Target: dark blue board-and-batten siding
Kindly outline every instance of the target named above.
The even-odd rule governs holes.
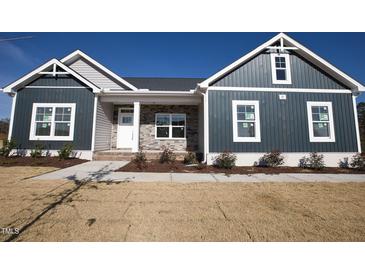
[[[293,93],[232,91],[209,91],[209,151],[213,153],[226,151],[237,152],[268,152],[275,149],[285,152],[357,152],[357,141],[352,99],[352,95],[341,93],[336,94],[330,93]],[[232,115],[232,100],[259,100],[260,112],[261,143],[253,143],[233,142]],[[331,101],[333,109],[335,136],[336,141],[333,143],[313,143],[309,142],[307,111],[307,101]],[[279,100],[279,94],[286,94],[287,100]]]
[[[58,88],[39,88],[35,87],[29,88],[24,88],[18,91],[17,96],[14,117],[12,136],[16,141],[19,147],[25,149],[29,149],[34,148],[36,144],[43,144],[45,148],[50,150],[59,149],[66,143],[72,143],[77,150],[91,150],[92,135],[94,96],[90,88],[85,87],[81,88],[80,82],[70,76],[63,76],[56,77],[44,76],[30,84],[32,86],[50,86]],[[69,142],[67,141],[30,141],[29,138],[33,103],[76,103],[75,123],[74,134],[74,140]],[[78,88],[61,88],[65,87],[80,87]]]
[[[254,87],[277,88],[295,88],[318,89],[348,89],[322,70],[293,52],[290,53],[291,74],[292,84],[288,85],[277,84],[273,84],[272,80],[271,61],[270,53],[261,53],[236,69],[215,82],[212,86],[239,87]]]

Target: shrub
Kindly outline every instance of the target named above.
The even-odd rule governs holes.
[[[147,159],[145,153],[142,151],[138,151],[140,152],[135,153],[134,158],[133,157],[132,162],[136,164],[137,165],[139,169],[141,169],[147,165]]]
[[[206,165],[202,163],[198,163],[196,167],[198,170],[201,170],[206,168]]]
[[[191,152],[187,152],[189,153],[184,156],[183,164],[184,163],[186,165],[197,164],[198,162],[197,158],[195,153]]]
[[[33,158],[38,158],[42,157],[42,152],[44,148],[44,146],[40,144],[36,144],[38,145],[35,145],[35,148],[31,150],[30,155]]]
[[[176,158],[176,156],[172,150],[166,147],[164,147],[163,150],[160,155],[159,162],[162,163],[171,163],[175,162]]]
[[[229,152],[223,152],[216,157],[214,161],[214,166],[221,168],[228,169],[230,169],[234,167],[236,162],[237,156]]]
[[[4,140],[4,144],[2,148],[0,150],[0,156],[9,157],[10,154],[12,150],[16,148],[16,141],[13,139],[9,140],[11,141],[8,140]]]
[[[341,168],[348,169],[349,167],[349,159],[350,158],[347,157],[343,158],[343,159],[339,161],[338,166],[339,164],[339,168]]]
[[[359,169],[364,169],[365,167],[365,163],[364,159],[361,155],[360,153],[357,153],[352,157],[350,165],[352,168]]]
[[[300,159],[299,163],[299,167],[304,168],[317,169],[321,169],[325,167],[324,161],[323,158],[324,158],[323,154],[319,154],[316,152],[312,152],[309,157],[304,156],[304,157]]]
[[[301,168],[307,168],[311,167],[309,165],[309,158],[305,156],[303,157],[299,160],[299,164],[297,165]]]
[[[264,154],[261,158],[260,157],[258,164],[256,161],[255,164],[256,166],[265,167],[276,167],[284,164],[284,157],[285,156],[281,155],[281,152],[277,150],[273,150],[272,152]]]
[[[60,160],[62,160],[69,159],[73,152],[73,145],[71,144],[64,144],[64,146],[59,150],[58,151],[58,155]]]

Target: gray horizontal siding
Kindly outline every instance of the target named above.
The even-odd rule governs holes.
[[[71,68],[88,80],[93,83],[97,86],[101,88],[116,88],[129,89],[122,85],[122,84],[115,81],[109,76],[82,58],[80,58],[70,65],[70,69]]]
[[[278,100],[279,93],[270,92],[215,91],[209,91],[209,152],[221,152],[226,150],[234,152],[267,152],[274,149],[278,149],[283,152],[357,152],[357,147],[356,131],[351,94],[313,93],[280,93],[287,95],[287,100]],[[261,139],[261,143],[243,143],[233,142],[232,116],[232,100],[259,100],[260,107]],[[306,101],[331,101],[333,105],[333,111],[336,142],[332,143],[310,143],[309,139]]]
[[[61,87],[51,89],[43,88],[25,88],[18,91],[14,115],[14,120],[12,136],[20,147],[24,149],[30,149],[35,147],[35,145],[39,143],[44,145],[48,149],[52,150],[61,148],[66,143],[72,143],[77,150],[91,150],[93,115],[94,95],[89,88],[69,88],[65,89]],[[63,141],[30,141],[29,138],[33,103],[76,103],[74,138],[73,142]],[[59,86],[59,82],[54,77],[53,81],[47,81],[49,86]],[[70,77],[69,86],[73,86],[75,84]]]
[[[271,60],[270,53],[261,53],[238,68],[217,81],[212,86],[243,87],[258,87],[281,88],[297,88],[320,89],[346,89],[346,87],[342,85],[336,80],[314,65],[305,60],[297,54],[293,53],[290,54],[292,85],[272,84]]]
[[[107,150],[111,148],[111,140],[113,113],[113,104],[111,103],[105,103],[98,101],[96,118],[95,141],[95,151]]]

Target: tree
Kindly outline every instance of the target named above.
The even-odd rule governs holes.
[[[365,147],[365,102],[361,102],[357,104],[358,119],[359,125],[360,135],[362,151],[364,151]]]

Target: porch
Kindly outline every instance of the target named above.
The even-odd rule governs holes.
[[[127,95],[114,95],[108,94],[97,98],[95,126],[95,135],[93,149],[94,155],[93,159],[104,160],[129,160],[133,153],[143,150],[150,159],[155,159],[164,147],[171,148],[181,159],[187,151],[199,152],[203,150],[203,108],[202,99],[199,95],[188,92],[173,94],[165,92],[163,94],[147,93],[143,97]]]

